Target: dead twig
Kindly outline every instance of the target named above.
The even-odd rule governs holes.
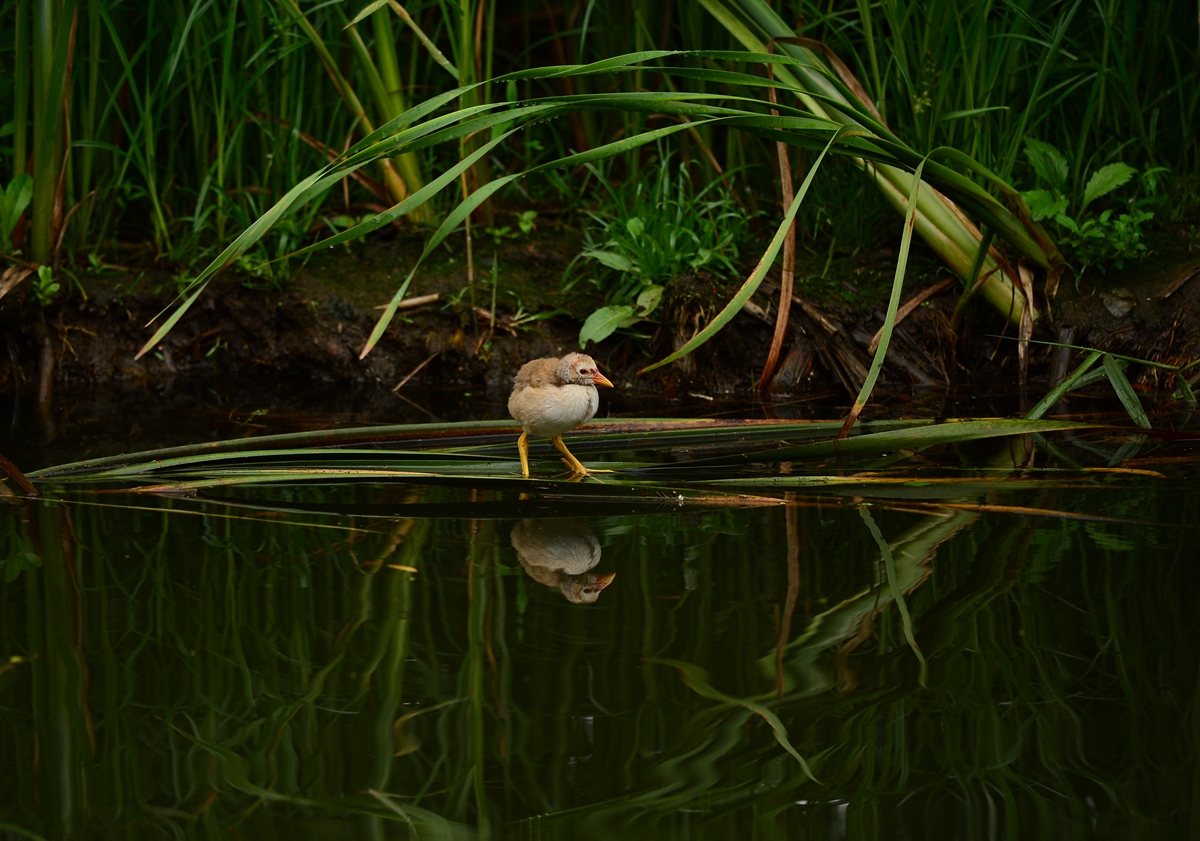
[[[759,394],[765,394],[776,368],[788,327],[794,279],[796,235],[796,223],[794,219],[784,239],[780,294],[771,346],[758,385]],[[794,199],[794,188],[787,144],[778,141],[776,145],[780,174],[782,210],[786,215]],[[774,86],[768,86],[767,93],[772,106],[778,104]],[[773,65],[767,65],[768,80],[774,80]],[[768,51],[772,53],[774,46],[773,40],[768,46]],[[772,107],[771,114],[778,117],[779,111]]]
[[[0,469],[7,473],[26,495],[31,496],[39,496],[39,492],[35,488],[18,468],[8,459],[2,454],[0,454]]]
[[[419,372],[423,369],[435,358],[440,354],[440,351],[436,351],[417,366],[395,386],[390,390],[394,393],[396,393]]]
[[[419,296],[402,300],[396,306],[397,310],[413,309],[437,301],[441,298],[439,292],[427,295]],[[373,308],[377,310],[386,310],[389,305],[380,305]]]
[[[1033,292],[1033,272],[1026,260],[1022,259],[1018,265],[1018,273],[1023,294],[1025,298],[1025,305],[1022,309],[1020,321],[1018,350],[1019,368],[1018,374],[1020,397],[1023,412],[1025,408],[1026,394],[1028,380],[1028,365],[1029,343],[1032,334],[1033,320],[1032,315],[1034,303]]]
[[[949,277],[924,289],[916,294],[899,308],[895,321],[896,327],[921,304],[928,299],[957,284],[957,278]],[[869,354],[874,354],[882,337],[883,326],[874,335],[869,344],[867,350]]]

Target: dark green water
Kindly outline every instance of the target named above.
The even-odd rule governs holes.
[[[1193,473],[1158,476],[1116,473],[960,491],[923,481],[880,489],[864,510],[851,495],[800,495],[789,504],[681,509],[669,497],[651,506],[552,494],[523,499],[495,490],[386,484],[220,490],[207,500],[69,491],[65,502],[0,504],[0,838],[805,838],[1197,838],[1200,657],[1197,603],[1200,499]],[[616,576],[590,605],[566,598],[607,573]],[[583,564],[565,585],[547,551]],[[913,479],[956,474],[950,453]],[[926,670],[908,640],[896,593],[901,593]]]

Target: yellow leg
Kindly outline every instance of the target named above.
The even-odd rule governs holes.
[[[561,436],[554,436],[551,440],[553,444],[565,457],[563,460],[566,465],[571,468],[574,474],[584,476],[589,475],[590,471],[570,452],[563,441]]]
[[[517,442],[522,469],[523,478],[530,479],[530,473],[528,463],[528,434],[523,431]]]

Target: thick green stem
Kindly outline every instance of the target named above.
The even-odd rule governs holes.
[[[14,29],[15,39],[14,64],[14,151],[13,176],[24,173],[28,167],[29,93],[30,84],[29,71],[30,66],[29,19],[30,13],[28,0],[17,0],[15,12],[16,16]]]
[[[56,33],[63,22],[61,5],[53,0],[35,0],[33,11],[33,148],[35,152],[33,163],[34,176],[30,238],[30,256],[36,263],[49,264],[54,243],[54,205],[60,176],[64,125],[58,117],[63,107],[62,90],[53,90],[57,63],[65,60],[65,56],[56,56]]]

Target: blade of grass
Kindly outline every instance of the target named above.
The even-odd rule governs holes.
[[[1039,419],[1069,391],[1077,384],[1103,354],[1099,351],[1092,351],[1074,371],[1066,377],[1029,411],[1025,417],[1029,420]]]
[[[1104,354],[1104,370],[1115,392],[1132,420],[1140,427],[1146,429],[1151,428],[1151,424],[1139,399],[1117,361],[1110,354]]]
[[[1183,372],[1177,372],[1176,379],[1181,399],[1186,407],[1190,409],[1194,409],[1198,403],[1195,395]]]
[[[922,161],[913,176],[908,199],[908,205],[903,228],[900,251],[898,256],[890,298],[873,360],[862,387],[847,416],[839,435],[842,439],[847,436],[870,396],[881,371],[894,327],[903,285],[916,217],[918,192],[922,183],[921,175],[926,161]]]

